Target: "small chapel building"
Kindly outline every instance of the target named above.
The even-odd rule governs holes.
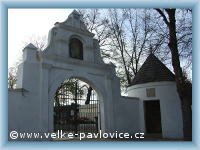
[[[132,81],[128,88],[128,96],[133,97],[138,97],[139,101],[140,121],[139,120],[140,127],[140,131],[146,133],[161,133],[162,137],[179,138],[183,138],[182,127],[183,129],[182,120],[182,114],[180,105],[181,104],[178,93],[176,89],[175,78],[174,74],[158,59],[155,55],[151,53],[147,58],[143,65],[141,67],[137,74]]]

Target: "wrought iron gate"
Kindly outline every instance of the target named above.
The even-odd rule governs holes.
[[[54,102],[54,132],[58,132],[56,131],[61,130],[67,133],[72,133],[76,135],[80,133],[98,133],[98,129],[101,127],[97,127],[100,121],[99,109],[100,110],[99,100],[97,100],[97,94],[96,96],[93,90],[89,102],[90,103],[86,104],[86,98],[81,98],[76,82],[75,88],[75,92],[72,98],[69,95],[69,91],[64,88],[62,89],[61,87],[60,92],[65,94],[60,94],[58,102],[60,103],[56,105]]]

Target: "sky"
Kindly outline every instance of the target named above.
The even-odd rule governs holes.
[[[8,68],[13,66],[13,65],[18,57],[20,57],[20,53],[23,49],[23,42],[33,35],[38,36],[42,36],[46,35],[47,36],[49,31],[53,26],[54,28],[54,23],[58,22],[62,22],[66,20],[68,16],[73,10],[74,9],[8,9]]]

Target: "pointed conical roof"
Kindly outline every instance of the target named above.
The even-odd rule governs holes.
[[[175,81],[175,77],[173,73],[158,59],[155,55],[151,53],[147,58],[143,65],[141,67],[137,74],[131,82],[129,86],[138,84],[151,82],[162,81]]]

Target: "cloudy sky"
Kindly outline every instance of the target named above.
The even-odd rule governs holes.
[[[68,16],[73,10],[74,9],[8,9],[8,67],[11,67],[19,56],[20,51],[22,51],[23,46],[23,42],[33,35],[37,36],[41,36],[48,35],[49,30],[53,27],[55,22],[62,22],[66,20]]]

